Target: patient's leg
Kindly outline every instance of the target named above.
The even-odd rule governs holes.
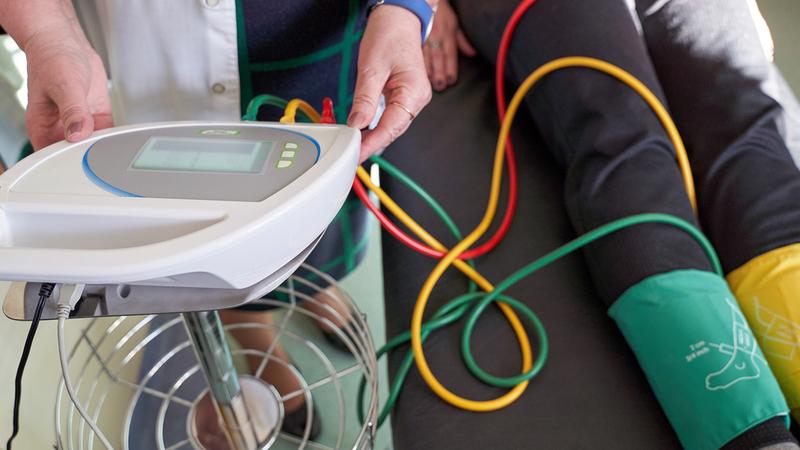
[[[665,225],[645,225],[621,231],[586,248],[584,254],[597,290],[631,346],[682,443],[689,448],[717,448],[741,435],[764,437],[755,447],[791,439],[784,427],[772,420],[786,411],[785,403],[769,370],[756,347],[743,345],[751,335],[746,323],[732,320],[733,296],[722,279],[712,273],[709,261],[696,242],[683,232]],[[620,82],[604,74],[586,69],[567,69],[546,77],[526,99],[526,105],[549,149],[566,169],[565,193],[567,209],[578,234],[615,219],[643,212],[669,213],[696,223],[684,189],[673,147],[652,111],[636,93]],[[553,59],[566,56],[588,56],[607,60],[625,69],[644,82],[663,101],[665,97],[641,37],[623,0],[539,0],[523,19],[513,41],[507,70],[510,86],[518,85],[532,70]],[[457,5],[465,31],[486,56],[493,58],[502,30],[517,2],[513,0],[484,2],[461,0]],[[729,364],[734,354],[733,366],[747,371],[746,376],[736,377]],[[740,364],[749,350],[751,366]]]
[[[800,173],[794,165],[781,131],[785,123],[784,109],[766,90],[774,80],[774,69],[764,52],[757,30],[749,0],[673,0],[669,1],[639,0],[638,5],[647,45],[674,118],[687,145],[698,187],[700,217],[706,231],[716,246],[727,272],[739,267],[754,257],[780,247],[800,242]]]
[[[773,96],[778,75],[763,49],[756,26],[760,18],[754,3],[748,0],[705,0],[701,2],[678,0],[663,2],[639,0],[638,8],[649,49],[674,115],[689,150],[699,188],[700,216],[707,233],[717,248],[731,284],[796,416],[800,408],[800,306],[796,298],[800,283],[800,176],[787,147],[787,112]]]
[[[579,234],[620,217],[643,212],[670,213],[695,222],[684,188],[673,149],[659,122],[646,104],[626,86],[604,74],[586,69],[564,69],[547,77],[528,95],[526,105],[550,150],[566,169],[565,200],[574,227]],[[523,19],[513,39],[507,68],[509,93],[534,69],[551,60],[564,56],[583,55],[608,60],[631,72],[663,99],[658,81],[641,39],[623,2],[603,0],[565,1],[539,0]],[[652,275],[678,269],[710,270],[708,259],[692,239],[683,232],[664,225],[644,225],[611,236],[589,247],[584,253],[598,292],[609,306],[630,286]],[[496,0],[485,2],[463,1],[456,2],[465,30],[486,57],[494,58],[503,28],[517,2],[513,0]]]

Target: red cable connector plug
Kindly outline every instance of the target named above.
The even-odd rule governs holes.
[[[323,100],[323,107],[321,116],[320,123],[327,124],[337,124],[334,111],[333,102],[330,97],[325,97]]]

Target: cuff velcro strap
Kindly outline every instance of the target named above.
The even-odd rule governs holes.
[[[787,413],[788,408],[777,384],[725,280],[711,273],[695,270],[680,270],[650,277],[628,289],[609,310],[609,315],[615,320],[636,356],[668,418],[684,447],[690,450],[715,450],[750,428],[770,418]]]
[[[768,252],[755,258],[729,274],[727,278],[731,288],[739,300],[740,305],[782,389],[797,421],[800,411],[800,243]]]

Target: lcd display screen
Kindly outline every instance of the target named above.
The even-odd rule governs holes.
[[[149,170],[197,172],[246,173],[257,173],[261,171],[269,154],[274,146],[274,142],[210,138],[189,138],[157,137],[153,136],[147,141],[131,165],[132,169]]]

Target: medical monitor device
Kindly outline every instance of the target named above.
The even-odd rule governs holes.
[[[123,315],[217,309],[239,305],[268,293],[290,276],[312,250],[347,198],[358,162],[361,133],[345,126],[307,124],[177,122],[124,126],[98,132],[79,143],[60,142],[34,153],[0,176],[0,279],[27,282],[13,284],[3,311],[13,319],[31,318],[40,282],[87,284],[84,303],[73,313],[78,316]],[[54,311],[48,306],[43,318],[54,318]]]

